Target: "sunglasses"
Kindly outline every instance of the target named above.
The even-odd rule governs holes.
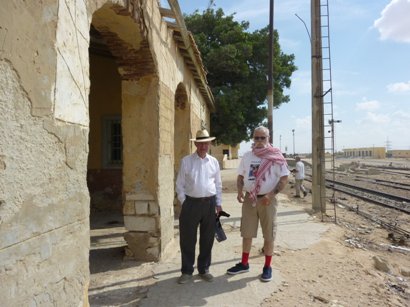
[[[265,140],[266,138],[266,136],[258,136],[254,137],[254,140],[258,141],[259,140]]]

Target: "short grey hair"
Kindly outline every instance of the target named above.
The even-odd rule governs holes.
[[[260,131],[264,133],[268,138],[270,134],[269,131],[269,129],[264,126],[257,126],[259,127],[255,128],[254,133],[258,131]]]

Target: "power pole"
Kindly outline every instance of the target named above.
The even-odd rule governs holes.
[[[323,96],[323,82],[322,59],[321,20],[321,11],[320,0],[311,0],[311,31],[312,35],[311,48],[312,59],[311,63],[312,77],[312,209],[317,212],[320,211],[324,214],[326,211],[325,163],[324,148],[324,137]]]
[[[270,143],[274,144],[273,143],[274,138],[273,131],[273,107],[274,103],[273,90],[273,31],[274,23],[273,25],[274,7],[274,0],[270,0],[269,29],[269,45],[268,74],[268,89],[267,93],[268,109],[268,127],[270,134]]]

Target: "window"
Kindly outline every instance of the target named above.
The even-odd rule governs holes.
[[[118,116],[114,117],[104,118],[103,142],[104,167],[111,168],[122,167],[122,143],[121,122],[121,118]]]

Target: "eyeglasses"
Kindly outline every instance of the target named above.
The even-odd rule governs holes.
[[[267,138],[264,136],[256,136],[255,135],[254,140],[258,141],[259,140],[264,140]]]

